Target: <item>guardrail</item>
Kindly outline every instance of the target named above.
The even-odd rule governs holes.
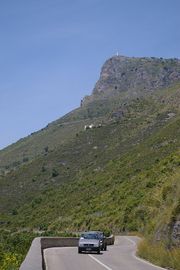
[[[78,242],[79,238],[77,237],[40,237],[34,239],[29,250],[25,259],[21,265],[19,270],[45,270],[45,263],[44,261],[43,250],[48,248],[57,247],[74,247],[78,246]],[[107,245],[113,245],[115,240],[114,236],[113,235],[111,236],[106,238]]]

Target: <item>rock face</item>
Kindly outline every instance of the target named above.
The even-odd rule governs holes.
[[[179,221],[176,221],[173,227],[172,234],[172,240],[174,244],[175,245],[180,247],[180,220],[177,220]],[[180,219],[180,217],[178,218]]]
[[[169,224],[163,225],[155,232],[155,237],[153,238],[157,241],[164,241],[169,244],[167,245],[170,246],[175,246],[180,247],[180,220],[178,220],[172,225]]]
[[[85,105],[90,102],[99,99],[107,98],[111,96],[114,96],[122,92],[128,92],[130,91],[132,95],[136,96],[145,94],[147,92],[166,87],[175,82],[180,80],[180,60],[176,59],[150,58],[133,58],[122,56],[114,56],[106,61],[101,70],[100,78],[96,84],[91,95],[84,98],[82,105]]]

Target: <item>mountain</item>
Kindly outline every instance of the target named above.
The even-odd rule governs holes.
[[[0,185],[0,223],[3,230],[7,229],[11,232],[34,231],[32,230],[58,233],[64,231],[70,232],[80,230],[99,228],[117,233],[135,231],[142,234],[153,243],[157,241],[166,247],[177,248],[180,244],[179,240],[180,204],[180,187],[179,180],[180,172],[179,168],[180,160],[180,63],[179,59],[133,58],[121,56],[115,56],[106,61],[101,70],[100,78],[93,89],[92,94],[82,100],[81,106],[37,132],[0,151],[0,166],[1,170]]]
[[[75,136],[78,132],[82,130],[85,125],[91,123],[91,120],[96,121],[101,121],[100,117],[107,118],[111,113],[121,116],[126,110],[129,102],[133,99],[150,95],[159,89],[164,89],[180,80],[180,59],[146,58],[139,58],[120,56],[114,56],[106,61],[101,70],[100,78],[96,84],[91,96],[87,96],[83,99],[80,107],[54,122],[49,124],[41,130],[32,134],[27,137],[20,140],[16,143],[0,151],[0,173],[3,174],[30,161],[35,157],[43,155],[47,152],[53,150],[59,146],[64,144]]]

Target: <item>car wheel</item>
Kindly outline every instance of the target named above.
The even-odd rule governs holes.
[[[78,248],[78,253],[81,253],[82,252],[80,248]]]
[[[98,249],[97,254],[100,254],[101,250],[101,248],[99,248],[99,251]]]

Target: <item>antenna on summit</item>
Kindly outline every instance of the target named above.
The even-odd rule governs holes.
[[[119,52],[117,50],[116,56],[119,56]]]

